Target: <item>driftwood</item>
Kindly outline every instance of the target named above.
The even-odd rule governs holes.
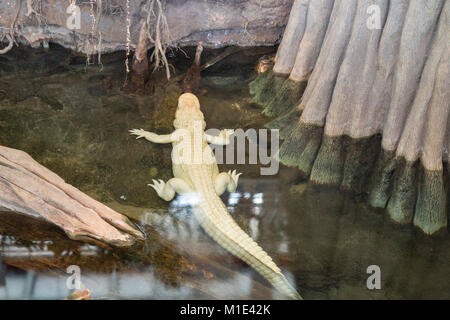
[[[127,218],[86,195],[74,187],[65,183],[63,179],[38,163],[23,151],[0,146],[0,210],[16,212],[46,220],[62,228],[70,238],[80,240],[97,240],[119,246],[131,245],[135,239],[144,237]]]

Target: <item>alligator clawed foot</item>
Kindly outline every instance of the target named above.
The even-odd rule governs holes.
[[[149,184],[147,185],[151,187],[157,192],[158,196],[162,197],[164,188],[166,183],[162,180],[161,179],[157,181],[158,180],[153,179],[153,184]]]
[[[139,139],[145,137],[146,133],[147,133],[145,130],[141,129],[131,129],[133,130],[129,130],[129,132],[131,135],[135,135],[137,136],[136,139]]]
[[[232,170],[234,171],[229,171],[228,173],[231,177],[231,178],[235,183],[237,186],[239,177],[242,173],[237,173],[236,170]]]
[[[237,173],[236,170],[230,171],[232,170],[228,171],[228,175],[229,175],[231,180],[229,183],[228,191],[230,192],[234,192],[236,189],[238,184],[239,176],[243,173]]]

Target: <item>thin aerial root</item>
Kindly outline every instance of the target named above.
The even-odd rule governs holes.
[[[170,79],[170,67],[166,57],[166,53],[167,45],[171,40],[171,36],[169,30],[167,19],[164,12],[164,7],[161,0],[150,0],[148,4],[147,8],[143,10],[147,11],[147,15],[146,22],[148,26],[154,25],[155,27],[150,31],[150,27],[147,29],[147,33],[150,43],[154,45],[154,50],[151,56],[150,60],[155,62],[154,66],[154,70],[156,70],[161,67],[161,66],[165,68],[166,74],[167,79]]]
[[[13,46],[14,42],[12,38],[9,34],[6,34],[5,36],[8,41],[8,45],[2,49],[0,49],[0,54],[4,54],[11,50]]]

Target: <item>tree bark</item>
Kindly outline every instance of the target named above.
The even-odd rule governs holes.
[[[274,73],[289,74],[291,71],[294,65],[296,57],[296,51],[294,51],[300,44],[306,25],[306,15],[308,8],[308,4],[309,0],[295,0],[291,10],[290,16],[281,42],[275,58]]]
[[[317,59],[326,29],[333,4],[333,0],[320,0],[316,1],[310,1],[306,17],[301,16],[294,19],[290,19],[287,28],[291,27],[290,23],[304,17],[306,22],[297,21],[296,26],[303,29],[303,24],[306,24],[304,28],[305,30],[301,39],[294,38],[300,40],[298,52],[302,54],[296,53],[295,61],[292,67],[289,65],[290,74],[288,79],[282,85],[274,97],[267,102],[264,106],[264,113],[269,116],[273,116],[278,115],[293,107],[300,99],[306,86],[306,82],[312,70]],[[291,57],[285,59],[281,59],[281,49],[279,49],[280,54],[277,61],[283,61],[288,60],[290,64],[292,61]],[[286,38],[283,38],[280,48],[288,46]],[[306,11],[304,2],[299,11]],[[275,68],[282,63],[274,65],[274,71],[280,73]],[[291,42],[291,47],[296,46]],[[291,31],[287,29],[285,34]]]
[[[277,117],[266,125],[270,128],[278,128],[285,139],[277,155],[284,164],[298,167],[302,173],[316,183],[335,185],[358,192],[368,192],[371,206],[385,208],[391,219],[397,223],[408,224],[412,223],[428,235],[447,227],[448,173],[443,164],[449,160],[450,113],[449,72],[449,55],[450,1],[392,0],[334,1],[330,17],[331,4],[326,1],[308,2],[306,30],[299,33],[300,42],[298,46],[292,41],[292,52],[296,52],[296,61],[287,80],[272,89],[276,72],[263,74],[251,84],[251,93],[257,97],[261,93],[257,90],[270,91],[274,97],[269,101],[262,101],[267,115]],[[278,65],[283,65],[282,57],[286,57],[285,65],[290,65],[290,57],[280,45],[278,59]],[[374,11],[381,28],[369,27],[368,20]],[[295,82],[308,80],[302,95]],[[322,30],[326,24],[327,28],[324,36]],[[296,38],[289,33],[289,39]]]
[[[310,2],[306,22],[306,28],[301,40],[292,71],[290,74],[290,79],[297,81],[306,81],[310,75],[313,69],[319,54],[328,24],[334,1],[332,0],[318,0]]]
[[[335,2],[325,39],[317,62],[299,106],[303,111],[300,121],[311,124],[322,126],[324,125],[326,115],[331,101],[333,90],[339,70],[340,65],[341,65],[350,36],[357,4],[356,0],[342,1]]]
[[[383,131],[383,138],[382,145],[385,150],[395,150],[401,135],[408,112],[415,95],[423,68],[429,49],[429,44],[432,38],[444,1],[440,0],[426,1],[412,0],[409,5],[405,20],[401,37],[400,49],[395,71],[391,102],[386,122]]]

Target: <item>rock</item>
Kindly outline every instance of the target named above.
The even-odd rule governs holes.
[[[78,290],[74,292],[65,298],[65,300],[90,300],[90,291],[87,289],[83,290]]]
[[[271,45],[278,43],[287,21],[293,0],[257,0],[243,1],[239,0],[217,1],[205,1],[201,0],[187,1],[179,1],[171,0],[166,2],[165,11],[173,46],[182,46],[195,45],[201,40],[206,47],[222,47],[232,45],[246,46]],[[90,5],[80,5],[81,15],[81,28],[74,31],[67,29],[66,22],[68,17],[65,5],[61,5],[60,0],[42,0],[39,2],[44,23],[38,24],[35,20],[25,16],[27,9],[27,5],[22,5],[16,23],[19,36],[16,40],[31,46],[39,45],[43,41],[50,41],[79,52],[88,53],[94,45],[91,41],[91,26]],[[102,49],[103,53],[124,50],[127,44],[126,7],[126,0],[116,0],[114,12],[105,8],[100,20],[99,28],[102,38]],[[135,48],[139,37],[140,25],[139,21],[147,16],[143,8],[146,2],[138,1],[131,1],[129,5],[131,21],[131,49]],[[15,17],[17,12],[17,3],[2,1],[0,5],[0,27],[9,29],[11,25],[11,17]],[[105,63],[111,62],[105,58]]]

